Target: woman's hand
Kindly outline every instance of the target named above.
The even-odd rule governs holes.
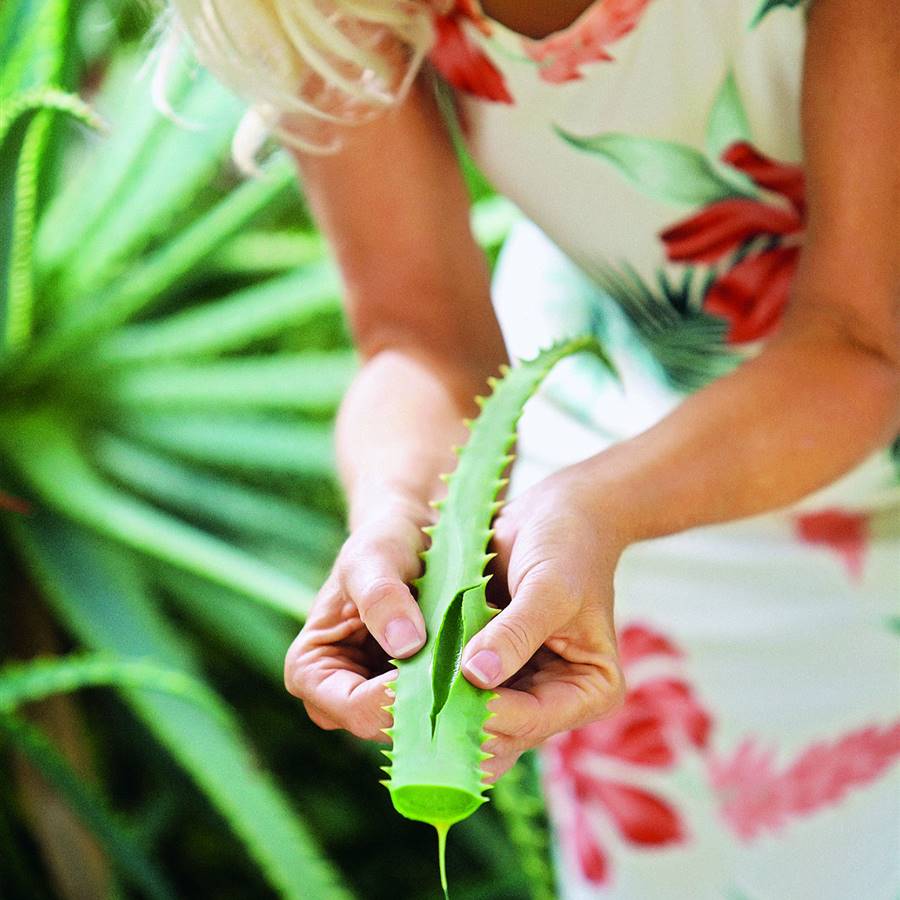
[[[390,716],[382,708],[391,702],[385,686],[397,672],[388,666],[388,658],[408,658],[423,646],[425,639],[424,619],[407,586],[417,575],[421,566],[418,554],[426,539],[421,527],[429,521],[430,511],[426,505],[400,499],[382,503],[382,513],[358,526],[342,548],[331,574],[316,599],[306,623],[289,650],[285,662],[285,683],[288,691],[303,701],[311,720],[324,729],[343,728],[362,738],[385,741],[381,730],[390,724]]]
[[[577,727],[611,712],[621,703],[623,684],[617,661],[612,616],[612,575],[620,551],[612,530],[603,528],[582,468],[576,466],[550,477],[508,505],[495,522],[496,568],[504,610],[465,648],[462,673],[478,687],[499,688],[486,729],[494,735],[484,748],[495,755],[485,765],[493,780],[513,765],[520,754],[558,732]],[[303,628],[287,654],[285,670],[286,689],[302,700],[313,722],[326,729],[343,728],[362,738],[385,741],[381,729],[390,726],[388,682],[396,675],[387,659],[411,657],[425,642],[424,621],[407,585],[418,574],[425,537],[421,530],[425,513],[414,503],[400,503],[386,509],[383,516],[362,524],[346,543]]]
[[[605,521],[586,465],[567,468],[535,485],[505,507],[495,522],[494,548],[498,553],[495,568],[499,588],[508,587],[509,604],[469,643],[463,653],[462,670],[466,678],[479,687],[496,689],[499,697],[489,705],[495,716],[487,721],[486,729],[494,735],[484,748],[495,755],[484,766],[495,779],[513,765],[520,754],[556,733],[576,728],[613,712],[622,702],[624,686],[617,659],[613,615],[613,573],[624,545],[611,523]]]

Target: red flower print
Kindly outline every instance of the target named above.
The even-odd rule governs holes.
[[[832,743],[818,743],[811,746],[783,771],[776,771],[773,752],[760,749],[752,739],[741,744],[729,760],[711,759],[709,766],[711,783],[720,794],[722,815],[727,823],[742,840],[750,841],[767,831],[773,832],[782,829],[789,818],[806,816],[841,801],[852,788],[868,784],[886,772],[900,756],[900,722],[884,727],[870,726],[848,734]]]
[[[851,578],[858,580],[862,577],[864,554],[869,536],[868,517],[864,514],[848,512],[836,509],[829,509],[818,512],[800,515],[795,518],[795,531],[800,540],[813,545],[820,545],[836,553],[842,560]]]
[[[773,330],[779,322],[786,306],[790,288],[799,255],[799,247],[777,247],[757,254],[749,255],[711,285],[705,299],[704,306],[707,311],[731,321],[727,339],[732,343],[743,343],[758,340]]]
[[[705,748],[712,720],[697,701],[689,685],[679,678],[656,675],[640,680],[640,665],[679,660],[682,652],[665,636],[641,625],[630,625],[619,633],[620,659],[627,678],[638,682],[628,691],[623,708],[610,718],[558,737],[550,744],[550,767],[548,771],[551,797],[565,794],[573,810],[572,819],[563,826],[570,838],[574,853],[584,877],[594,883],[605,883],[610,875],[610,861],[591,824],[589,812],[604,816],[627,843],[650,847],[661,847],[686,841],[686,828],[677,810],[663,797],[647,789],[645,785],[631,784],[621,777],[598,777],[591,761],[607,760],[634,766],[636,772],[669,769],[687,750]]]
[[[609,62],[615,60],[606,47],[626,36],[635,28],[651,0],[596,0],[572,25],[541,40],[523,39],[523,48],[529,57],[542,64],[539,73],[543,80],[553,83],[560,83],[581,79],[580,67],[590,62]]]
[[[755,341],[769,334],[779,323],[786,307],[790,288],[799,257],[799,244],[805,224],[805,194],[802,168],[772,160],[744,141],[728,146],[722,155],[722,161],[748,176],[758,187],[782,196],[782,204],[747,198],[729,198],[712,203],[696,214],[660,233],[669,261],[713,265],[754,242],[765,241],[762,247],[753,249],[733,264],[711,284],[705,299],[704,309],[729,321],[728,341],[733,344]]]
[[[466,33],[466,22],[470,22],[484,34],[490,34],[490,26],[473,0],[458,0],[449,13],[434,17],[436,39],[428,57],[437,70],[453,87],[482,99],[497,102],[512,103],[513,99],[507,89],[502,74],[490,59]]]

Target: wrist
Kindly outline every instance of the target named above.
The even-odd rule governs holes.
[[[610,554],[616,558],[630,545],[655,536],[652,509],[648,510],[646,492],[634,478],[635,462],[623,445],[617,445],[574,466],[574,490],[577,495],[579,507],[587,506],[585,513],[593,522],[602,523],[602,533]]]
[[[403,517],[421,527],[434,523],[435,517],[434,511],[429,504],[430,498],[407,486],[383,481],[368,481],[351,490],[348,502],[349,510],[349,526],[352,531],[375,519],[390,517]]]

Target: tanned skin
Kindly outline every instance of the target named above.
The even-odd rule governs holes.
[[[507,505],[496,523],[495,549],[511,602],[464,650],[463,674],[481,688],[503,685],[495,702],[489,768],[497,777],[524,751],[557,733],[606,715],[622,701],[613,627],[613,573],[622,551],[634,542],[779,509],[830,483],[890,441],[900,428],[900,158],[895,144],[900,104],[900,26],[894,0],[816,0],[809,14],[802,110],[809,215],[805,244],[786,321],[757,358],[691,396],[660,423],[639,436],[546,479]],[[345,278],[350,319],[364,365],[341,407],[337,431],[340,471],[350,502],[350,536],[285,662],[286,683],[319,725],[379,740],[387,724],[384,656],[409,657],[424,643],[424,621],[406,584],[418,574],[423,525],[433,520],[428,500],[440,494],[438,475],[454,465],[448,448],[465,437],[459,420],[473,413],[471,399],[506,356],[489,298],[488,268],[469,231],[467,197],[447,134],[428,88],[420,82],[400,108],[348,134],[344,150],[329,157],[297,156],[304,186],[320,225],[331,241]],[[582,0],[552,5],[559,16],[548,18],[544,3],[496,0],[485,11],[517,30],[538,36],[567,25],[586,6]]]

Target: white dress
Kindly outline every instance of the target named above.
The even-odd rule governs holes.
[[[756,351],[781,318],[803,235],[805,215],[798,109],[805,12],[797,0],[598,0],[572,26],[541,41],[527,40],[484,16],[471,0],[437,20],[439,39],[431,60],[455,90],[469,149],[491,181],[527,215],[502,250],[494,281],[494,305],[512,356],[528,357],[557,338],[592,330],[604,339],[623,377],[619,385],[590,357],[562,363],[529,407],[521,425],[514,491],[649,427],[694,391]],[[617,574],[617,622],[629,693],[624,709],[613,718],[556,739],[543,752],[545,783],[557,836],[560,891],[563,897],[659,900],[896,900],[900,891],[900,726],[900,491],[896,455],[887,447],[842,479],[787,510],[639,544],[627,550]]]

